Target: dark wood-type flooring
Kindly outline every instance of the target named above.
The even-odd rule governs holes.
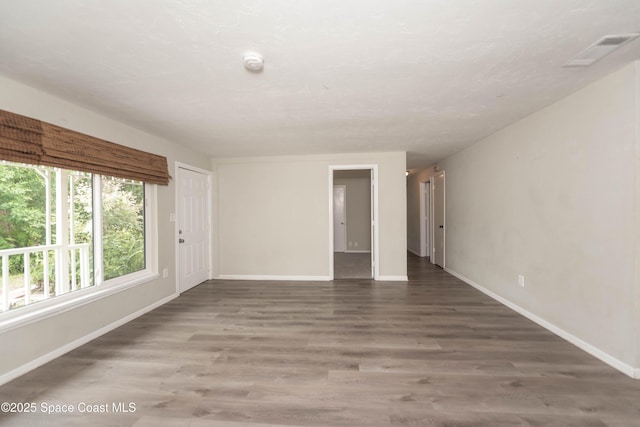
[[[631,379],[416,256],[409,256],[409,283],[350,280],[330,282],[265,282],[219,281],[206,282],[156,310],[0,388],[0,401],[33,402],[39,406],[36,414],[0,415],[0,426],[216,426],[237,427],[308,426],[640,426],[640,382]],[[77,410],[72,414],[42,414],[41,405],[68,404]],[[107,405],[110,412],[101,414],[76,413],[80,404]],[[115,413],[112,404],[130,404],[135,403],[135,412]]]

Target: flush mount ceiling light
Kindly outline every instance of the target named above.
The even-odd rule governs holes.
[[[243,63],[246,69],[254,72],[258,72],[264,69],[264,60],[261,54],[254,52],[248,52],[243,55]]]
[[[577,55],[567,63],[562,66],[564,67],[586,67],[591,65],[600,59],[622,46],[628,43],[638,37],[639,33],[631,33],[629,34],[617,34],[604,36],[586,49]]]

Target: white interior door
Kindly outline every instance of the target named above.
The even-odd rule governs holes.
[[[430,189],[431,183],[428,181],[421,184],[423,188],[420,213],[422,222],[421,227],[421,241],[420,256],[431,257],[431,250],[432,246],[430,241],[431,239],[431,227],[430,223],[431,209],[431,193]]]
[[[346,186],[342,185],[334,185],[333,190],[333,213],[334,235],[334,252],[346,252],[346,208],[345,204],[346,196]]]
[[[435,176],[434,181],[433,197],[434,211],[434,243],[433,241],[434,251],[433,263],[444,268],[445,266],[445,174],[443,172]]]
[[[179,244],[178,288],[181,293],[207,280],[209,275],[209,266],[210,262],[209,251],[209,206],[208,202],[209,180],[208,175],[183,168],[178,168],[178,212]]]
[[[371,235],[370,239],[371,243],[371,277],[375,279],[377,277],[376,272],[376,262],[377,256],[376,252],[377,248],[374,243],[376,240],[376,234],[377,220],[376,216],[377,212],[374,206],[376,200],[375,183],[375,176],[374,169],[370,169],[370,207],[371,229]]]

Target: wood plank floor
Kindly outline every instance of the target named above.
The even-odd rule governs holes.
[[[368,279],[372,278],[371,255],[370,253],[344,253],[336,252],[334,255],[334,278],[339,279]]]
[[[419,258],[409,256],[409,283],[377,283],[365,280],[325,282],[267,282],[211,281],[198,286],[174,301],[0,388],[0,401],[36,402],[38,414],[0,415],[0,426],[215,426],[236,427],[315,426],[640,426],[640,381],[634,381]],[[41,405],[70,404],[77,411],[73,414],[42,414]],[[108,405],[108,414],[77,413],[81,404]],[[135,403],[135,412],[114,412],[120,402],[127,407]]]

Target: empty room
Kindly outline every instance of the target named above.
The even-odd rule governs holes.
[[[85,0],[4,0],[0,4],[0,426],[219,426],[223,427],[428,426],[640,426],[640,3],[636,0],[293,1]]]

